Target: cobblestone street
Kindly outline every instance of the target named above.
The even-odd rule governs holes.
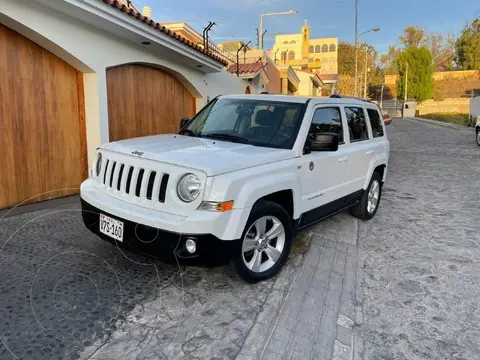
[[[361,222],[346,214],[341,214],[301,232],[296,239],[290,259],[280,275],[268,281],[253,285],[242,283],[228,266],[211,269],[165,265],[143,257],[123,252],[84,229],[76,202],[59,208],[41,210],[0,220],[0,318],[0,359],[222,359],[403,360],[432,359],[479,359],[480,339],[480,149],[476,146],[472,130],[450,128],[412,120],[395,120],[388,128],[391,147],[389,174],[378,213],[371,222]]]

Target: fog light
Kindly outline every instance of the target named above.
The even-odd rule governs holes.
[[[196,242],[192,239],[187,239],[185,244],[186,246],[187,251],[192,254],[195,253],[196,249]]]

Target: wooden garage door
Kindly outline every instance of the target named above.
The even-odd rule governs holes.
[[[80,183],[87,175],[83,94],[81,76],[74,68],[41,47],[12,30],[0,25],[0,186],[0,208],[15,205],[28,199],[32,202],[77,193]]]
[[[180,120],[185,117],[192,117],[195,113],[195,99],[185,87],[172,75],[153,67],[131,64],[109,69],[107,73],[109,120],[109,131],[110,141],[159,134],[172,133],[179,130]]]

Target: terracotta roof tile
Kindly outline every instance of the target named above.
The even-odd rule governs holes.
[[[339,75],[337,74],[317,74],[319,78],[323,81],[330,81],[334,80],[338,81],[339,77]]]
[[[260,62],[255,63],[239,64],[239,74],[251,74],[249,73],[255,74],[262,69],[264,65]],[[230,66],[227,70],[228,72],[236,74],[237,68],[235,64]]]
[[[213,59],[226,66],[228,64],[225,60],[218,56],[211,53],[207,53],[207,51],[203,49],[199,46],[179,35],[171,31],[164,26],[143,15],[135,9],[131,7],[130,8],[123,4],[117,0],[99,0],[141,21],[175,39],[205,55]]]

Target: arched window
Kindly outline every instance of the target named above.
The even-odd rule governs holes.
[[[326,58],[324,58],[321,60],[322,64],[328,63],[328,59]]]
[[[320,63],[320,59],[318,58],[316,58],[315,61],[316,63]]]
[[[296,42],[297,41],[294,40],[290,41],[290,44],[295,44]]]
[[[304,41],[307,41],[307,31],[305,28],[304,33]]]
[[[328,46],[327,45],[323,45],[322,48],[322,52],[328,52]]]
[[[308,61],[309,63],[313,63],[314,59],[313,58],[309,58]]]
[[[321,69],[321,73],[323,74],[327,74],[327,69]]]
[[[283,41],[283,44],[288,44],[288,41]]]
[[[331,52],[335,52],[336,51],[336,47],[335,44],[331,44],[329,48],[330,53]]]
[[[294,60],[295,58],[295,53],[292,49],[291,51],[289,51],[288,55],[288,59],[290,60]]]
[[[335,58],[333,56],[331,59],[330,57],[330,62],[331,64],[336,62]]]
[[[316,45],[315,47],[315,51],[316,53],[320,53],[321,52],[321,48],[320,45]]]
[[[251,91],[250,86],[247,86],[245,92],[245,94],[251,94]]]
[[[281,54],[281,60],[286,60],[287,56],[287,55],[286,51],[282,51]]]
[[[311,45],[309,47],[309,53],[314,53],[314,47],[315,46]]]

